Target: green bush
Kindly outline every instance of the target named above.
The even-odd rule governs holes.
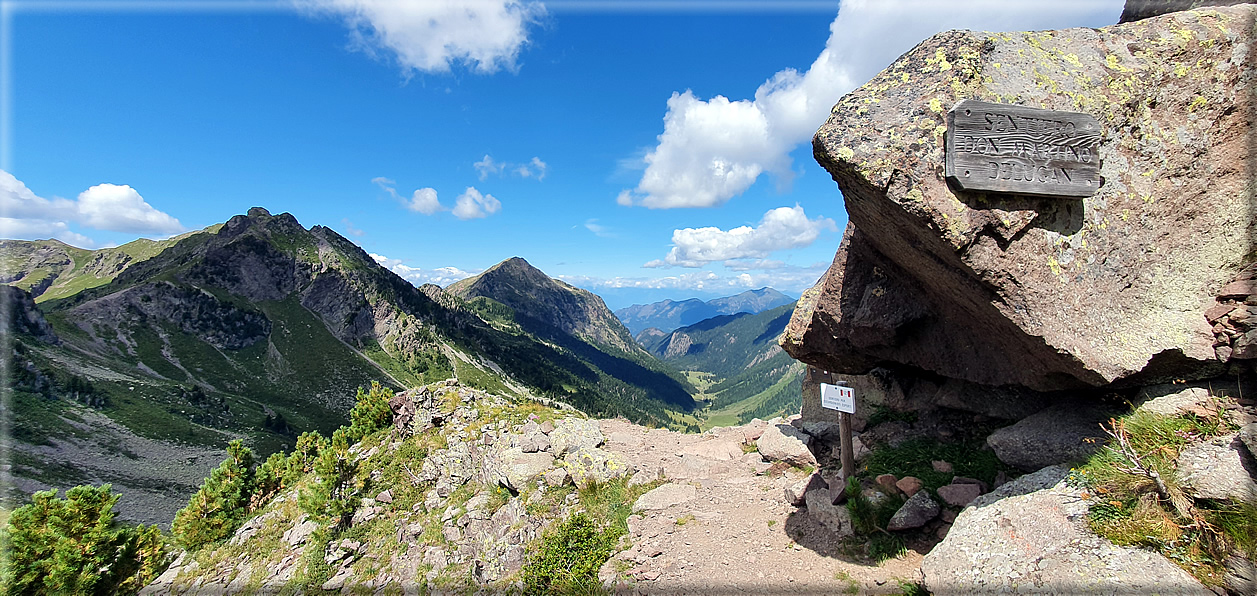
[[[530,556],[521,571],[525,594],[584,594],[597,592],[600,586],[596,576],[600,568],[609,558],[620,533],[613,527],[601,527],[583,512],[574,515],[561,523],[539,541],[540,548]]]
[[[2,537],[3,548],[8,554],[8,563],[0,573],[0,586],[5,594],[95,594],[134,593],[155,578],[166,561],[166,547],[156,526],[122,527],[116,522],[113,507],[120,496],[111,492],[110,484],[99,487],[77,486],[67,491],[65,500],[56,498],[56,490],[36,492],[31,503],[13,511]]]
[[[235,532],[244,522],[254,490],[253,454],[239,439],[229,443],[227,457],[202,484],[186,506],[177,513],[170,530],[177,543],[189,550],[223,539]]]
[[[360,386],[355,399],[355,405],[350,413],[350,422],[347,439],[350,445],[356,443],[365,437],[377,431],[388,427],[392,421],[392,412],[388,402],[393,396],[392,390],[381,386],[379,382],[373,381],[369,391],[364,391]]]
[[[318,477],[317,482],[302,490],[299,496],[299,505],[303,511],[315,518],[331,521],[334,528],[343,528],[347,525],[359,499],[358,494],[363,487],[356,477],[357,465],[349,451],[348,433],[345,426],[334,432],[330,445],[322,450],[314,465],[314,471]]]

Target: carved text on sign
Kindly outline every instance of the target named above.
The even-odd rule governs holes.
[[[962,190],[972,190],[1074,197],[1092,196],[1101,186],[1099,153],[1100,127],[1098,121],[1088,114],[1046,110],[967,100],[959,103],[948,114],[948,130],[946,140],[946,175]]]

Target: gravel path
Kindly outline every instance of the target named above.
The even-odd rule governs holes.
[[[639,470],[662,470],[669,481],[695,487],[695,497],[664,509],[642,512],[642,519],[631,518],[630,528],[634,546],[615,556],[630,567],[628,574],[636,584],[628,592],[713,594],[740,593],[889,593],[901,590],[897,580],[919,582],[922,555],[914,551],[878,566],[862,564],[842,554],[837,537],[822,525],[809,519],[805,508],[795,508],[785,501],[784,488],[802,478],[796,470],[776,475],[756,452],[743,453],[744,427],[731,427],[697,435],[649,429],[620,420],[601,420],[600,426],[607,439],[606,449],[623,453]]]

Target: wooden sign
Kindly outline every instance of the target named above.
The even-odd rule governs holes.
[[[829,384],[821,383],[821,404],[824,408],[836,410],[847,413],[854,413],[854,389],[852,388]]]
[[[1101,182],[1098,150],[1101,137],[1100,126],[1096,118],[1084,113],[1046,110],[968,100],[956,105],[948,114],[945,147],[947,177],[962,190],[970,190],[1071,197],[1089,197],[1099,190]]]

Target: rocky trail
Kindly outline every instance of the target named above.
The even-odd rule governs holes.
[[[619,591],[649,593],[844,593],[893,593],[902,589],[898,581],[919,583],[922,554],[913,551],[879,565],[862,563],[840,552],[839,539],[832,531],[786,500],[785,491],[806,478],[797,468],[766,463],[759,452],[742,450],[768,427],[767,423],[721,428],[699,435],[644,428],[621,420],[602,420],[599,424],[606,438],[605,449],[621,453],[637,470],[660,470],[675,488],[629,519],[633,547],[612,557],[631,565],[627,574],[634,584],[622,583]]]

